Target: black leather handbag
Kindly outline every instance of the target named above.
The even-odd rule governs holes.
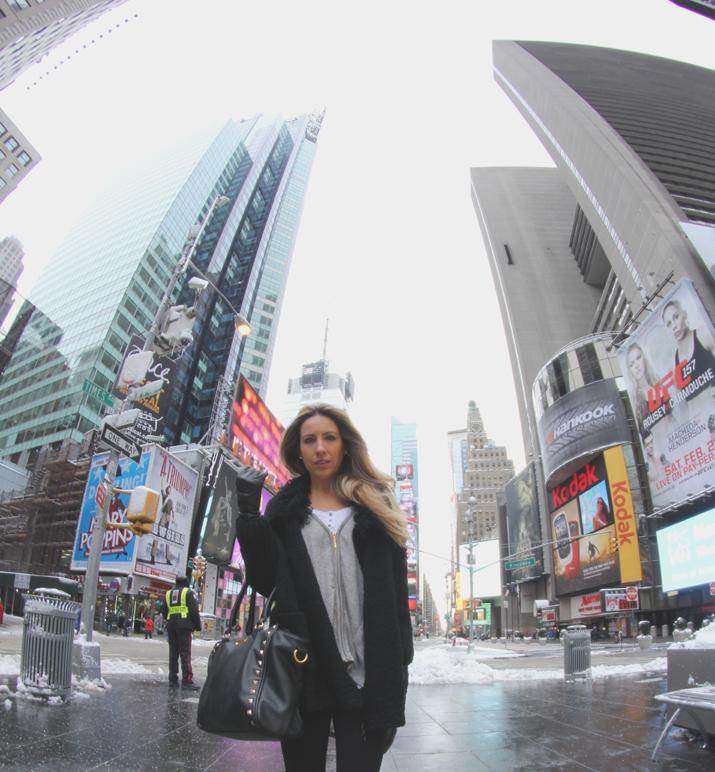
[[[232,611],[229,627],[222,640],[215,645],[208,662],[208,673],[199,698],[197,721],[199,728],[207,732],[241,740],[279,740],[296,738],[302,734],[302,722],[298,707],[303,679],[303,670],[308,659],[308,645],[306,639],[276,625],[269,625],[268,619],[273,605],[275,589],[266,601],[260,621],[254,626],[256,592],[252,591],[245,637],[237,640],[233,635],[239,608],[249,585],[244,581]]]

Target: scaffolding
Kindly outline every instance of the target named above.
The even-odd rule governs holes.
[[[91,447],[80,457],[80,447],[72,442],[55,451],[50,451],[39,456],[29,480],[27,490],[23,495],[0,500],[0,570],[49,575],[69,574],[71,555],[85,485],[91,459]]]

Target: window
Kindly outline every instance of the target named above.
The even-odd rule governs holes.
[[[5,180],[4,180],[2,176],[0,176],[0,189],[4,188],[7,184]]]
[[[15,9],[20,10],[26,9],[30,7],[30,3],[26,0],[7,0],[8,6]]]
[[[7,168],[6,172],[7,172],[8,177],[12,178],[13,177],[19,172],[19,169],[14,164],[10,164]]]
[[[9,136],[4,142],[5,146],[11,151],[14,151],[20,145],[13,136]]]
[[[22,150],[16,157],[23,166],[27,166],[31,162],[31,158],[26,151]]]
[[[6,133],[7,129],[1,122],[0,124],[0,135],[2,135]]]

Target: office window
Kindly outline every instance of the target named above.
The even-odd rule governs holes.
[[[11,178],[15,176],[19,171],[19,170],[14,164],[10,164],[7,169],[6,171],[7,175]]]
[[[0,124],[0,135],[2,135],[6,133],[7,129],[1,122]]]
[[[27,152],[23,150],[16,157],[23,166],[27,166],[31,162],[31,158]]]
[[[13,151],[20,145],[12,135],[4,141],[5,146],[11,151]]]
[[[17,10],[21,10],[26,9],[30,7],[30,3],[26,0],[7,0],[8,6]]]
[[[0,174],[0,189],[4,188],[7,184],[6,182]]]

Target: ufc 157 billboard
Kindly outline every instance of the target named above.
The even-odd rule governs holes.
[[[648,481],[654,506],[658,508],[679,502],[715,483],[715,332],[711,321],[691,282],[683,278],[666,296],[619,350],[619,363],[624,376],[647,467]]]
[[[570,594],[619,582],[626,583],[640,581],[642,577],[637,527],[622,447],[608,448],[548,491],[553,549],[556,594]]]

